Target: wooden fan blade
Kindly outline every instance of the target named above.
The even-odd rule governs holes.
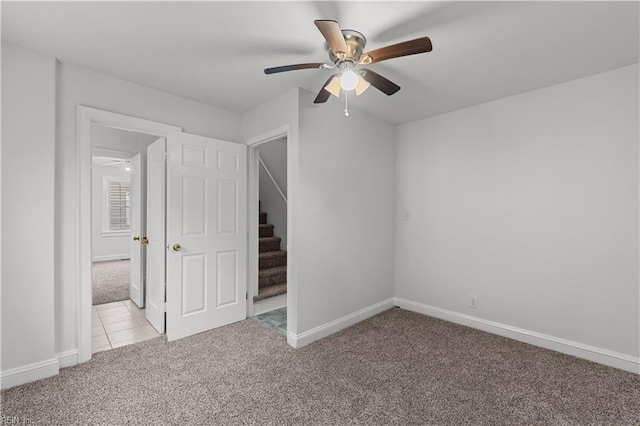
[[[339,52],[346,54],[348,50],[344,37],[338,23],[332,20],[314,20],[315,24],[322,34],[330,48],[336,57],[340,57]]]
[[[314,101],[315,104],[324,103],[328,100],[331,95],[330,91],[326,90],[326,88],[332,81],[337,75],[336,73],[336,75],[332,75],[325,83],[320,91]]]
[[[360,74],[364,80],[368,82],[379,90],[388,95],[391,95],[395,93],[400,90],[400,86],[399,86],[382,76],[372,71],[368,70],[361,70]]]
[[[422,53],[430,52],[432,49],[432,43],[428,36],[380,48],[363,54],[362,58],[366,59],[362,63],[375,63],[394,58]],[[365,57],[371,57],[370,61]]]
[[[302,64],[298,64],[281,66],[263,69],[265,74],[271,74],[289,71],[305,69],[318,69],[325,64],[321,63],[306,63]]]

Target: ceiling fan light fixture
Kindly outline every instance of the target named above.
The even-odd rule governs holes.
[[[341,91],[345,91],[345,115],[348,115],[348,92],[353,90],[358,97],[371,86],[388,96],[392,95],[400,90],[400,86],[373,71],[366,69],[360,69],[359,66],[377,63],[396,58],[430,52],[432,48],[431,40],[427,36],[382,47],[365,52],[366,39],[361,32],[341,28],[335,20],[320,20],[313,21],[325,40],[325,49],[329,54],[330,63],[302,63],[268,68],[264,69],[264,74],[271,74],[297,70],[312,69],[319,69],[323,70],[336,69],[336,73],[328,77],[326,81],[314,100],[314,104],[321,104],[327,102],[331,95],[340,97]]]
[[[355,92],[357,96],[361,95],[363,93],[369,88],[370,84],[369,82],[365,80],[362,76],[358,75],[358,84],[355,89]]]
[[[345,68],[341,74],[340,83],[341,88],[346,91],[350,91],[355,90],[359,83],[359,76],[350,68]]]
[[[326,90],[336,97],[339,97],[341,88],[341,84],[340,80],[341,80],[338,76],[334,76],[330,83],[324,88]]]

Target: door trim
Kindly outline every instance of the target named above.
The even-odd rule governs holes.
[[[170,133],[181,132],[183,128],[81,105],[77,106],[77,170],[79,217],[77,232],[78,237],[77,270],[77,322],[78,362],[82,363],[91,359],[91,315],[92,297],[91,274],[91,156],[92,149],[91,130],[93,124],[162,137],[168,137]]]

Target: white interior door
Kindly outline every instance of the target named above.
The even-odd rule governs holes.
[[[141,242],[145,228],[145,204],[143,199],[144,193],[145,169],[141,152],[130,159],[130,227],[131,231],[130,250],[130,298],[139,308],[144,308],[144,273],[145,269],[144,246]]]
[[[165,138],[160,138],[147,147],[147,188],[146,253],[146,318],[160,334],[165,332],[165,274],[166,252],[165,227],[165,195],[166,159],[165,148],[166,142]]]
[[[172,340],[238,321],[246,318],[247,240],[246,228],[247,184],[246,158],[247,146],[183,133],[168,137],[167,191],[167,339]]]

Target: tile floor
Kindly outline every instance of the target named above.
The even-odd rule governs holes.
[[[270,328],[275,330],[281,334],[287,336],[287,307],[282,308],[278,309],[254,316],[253,319],[262,324]]]
[[[160,335],[145,318],[145,310],[139,308],[130,300],[116,302],[92,306],[92,353],[98,352],[143,341],[160,336]]]

